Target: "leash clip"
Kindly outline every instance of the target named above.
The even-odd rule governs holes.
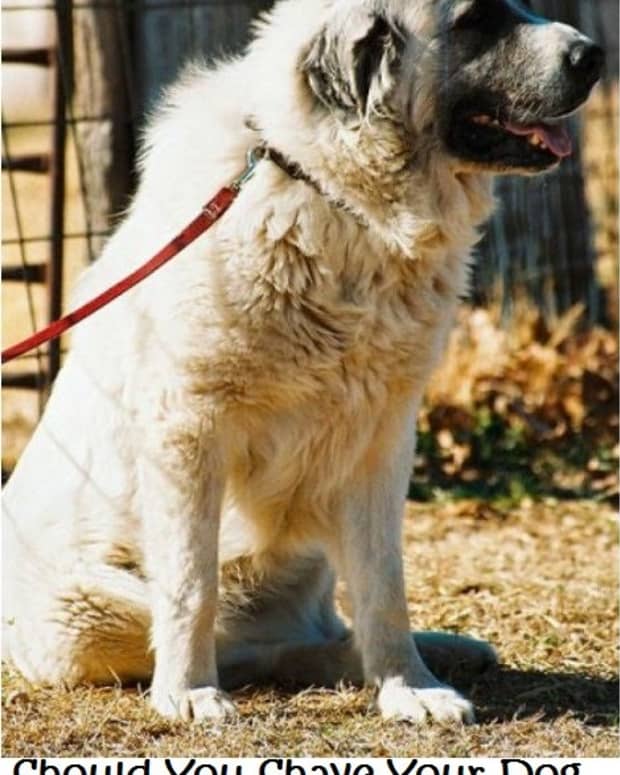
[[[253,177],[256,167],[261,159],[263,159],[266,155],[266,149],[264,145],[260,145],[248,150],[246,158],[246,167],[242,173],[234,180],[230,186],[237,194],[245,184]]]

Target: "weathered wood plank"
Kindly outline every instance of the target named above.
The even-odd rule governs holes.
[[[174,0],[165,7],[158,7],[157,0],[144,0],[140,3],[135,23],[138,86],[143,109],[149,109],[157,99],[163,87],[172,82],[184,64],[193,59],[213,59],[240,51],[247,42],[249,35],[250,22],[262,11],[269,9],[273,4],[273,0],[242,0],[226,2],[189,2],[185,0]]]
[[[130,75],[123,54],[126,44],[122,36],[127,34],[127,19],[121,2],[110,4],[88,6],[80,4],[72,9],[73,38],[73,93],[72,108],[75,116],[102,117],[98,120],[77,124],[75,137],[80,163],[80,172],[88,230],[97,233],[105,232],[127,204],[131,182],[133,158],[133,131],[129,97],[129,85]],[[96,257],[105,238],[94,235],[91,239],[91,251]]]

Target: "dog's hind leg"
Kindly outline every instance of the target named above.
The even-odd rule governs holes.
[[[5,615],[3,634],[5,653],[32,683],[72,687],[78,684],[104,685],[148,681],[152,673],[153,661],[149,648],[150,616],[145,582],[127,571],[102,564],[77,569],[63,577],[48,578],[46,584],[39,584],[36,578],[37,569],[32,567],[22,579],[13,579],[10,617]]]
[[[361,657],[353,642],[353,637],[349,637],[318,643],[248,644],[229,656],[219,667],[220,679],[223,687],[230,690],[245,685],[274,684],[287,687],[302,687],[311,686],[332,687],[342,683],[360,686],[365,682]],[[421,656],[431,671],[442,680],[467,685],[497,662],[496,653],[487,642],[455,634],[439,632],[411,633]]]
[[[281,643],[249,644],[239,647],[231,654],[226,655],[222,664],[218,664],[220,679],[223,687],[229,690],[239,688],[245,685],[276,685],[288,688],[300,688],[309,686],[332,687],[342,682],[358,685],[363,684],[363,673],[360,660],[350,638],[335,640],[318,643],[285,642]]]
[[[423,660],[433,674],[445,682],[467,685],[484,672],[498,663],[497,652],[488,642],[466,636],[443,632],[426,631],[413,633],[414,642]]]

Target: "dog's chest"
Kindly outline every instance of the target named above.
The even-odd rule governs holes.
[[[371,402],[377,393],[419,388],[426,379],[438,356],[458,298],[463,287],[461,261],[446,255],[436,262],[424,258],[398,261],[378,260],[369,252],[353,261],[340,257],[330,262],[309,258],[288,245],[287,260],[281,262],[279,270],[256,278],[250,291],[251,300],[238,320],[238,355],[264,377],[253,382],[254,399],[261,401],[261,385],[275,385],[279,394],[285,392],[290,400],[298,394],[301,401],[354,402],[356,394]]]
[[[389,249],[381,236],[348,214],[317,197],[307,202],[305,187],[302,201],[277,198],[277,204],[265,205],[263,197],[234,212],[238,215],[226,222],[219,238],[216,261],[217,283],[211,283],[204,330],[221,332],[203,350],[204,356],[193,366],[207,381],[204,392],[213,395],[214,391],[230,406],[235,404],[254,405],[260,409],[288,409],[312,402],[354,402],[356,394],[371,396],[382,391],[416,389],[424,382],[436,360],[459,295],[463,292],[465,271],[462,253],[454,256],[444,243],[422,246],[409,257]],[[218,311],[214,322],[211,310]]]
[[[246,374],[251,363],[254,377],[239,385],[228,411],[238,441],[234,481],[237,501],[253,500],[248,509],[255,517],[264,509],[266,522],[272,523],[273,513],[303,513],[309,502],[316,513],[323,494],[327,513],[330,493],[339,491],[358,463],[369,453],[392,409],[417,402],[440,351],[456,303],[455,268],[441,263],[436,270],[411,262],[398,267],[376,266],[371,272],[356,264],[334,272],[308,267],[313,278],[299,295],[264,288],[250,308],[256,324],[246,346],[240,346],[239,375]]]

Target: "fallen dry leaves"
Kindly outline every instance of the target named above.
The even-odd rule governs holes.
[[[416,469],[417,480],[429,489],[440,487],[454,492],[460,487],[471,493],[487,496],[515,495],[517,500],[523,495],[591,496],[614,500],[618,491],[618,340],[614,333],[601,327],[582,328],[581,321],[582,309],[574,308],[548,329],[539,313],[524,305],[518,309],[508,329],[499,324],[497,310],[464,310],[451,338],[446,357],[431,382],[420,422],[420,443]]]

